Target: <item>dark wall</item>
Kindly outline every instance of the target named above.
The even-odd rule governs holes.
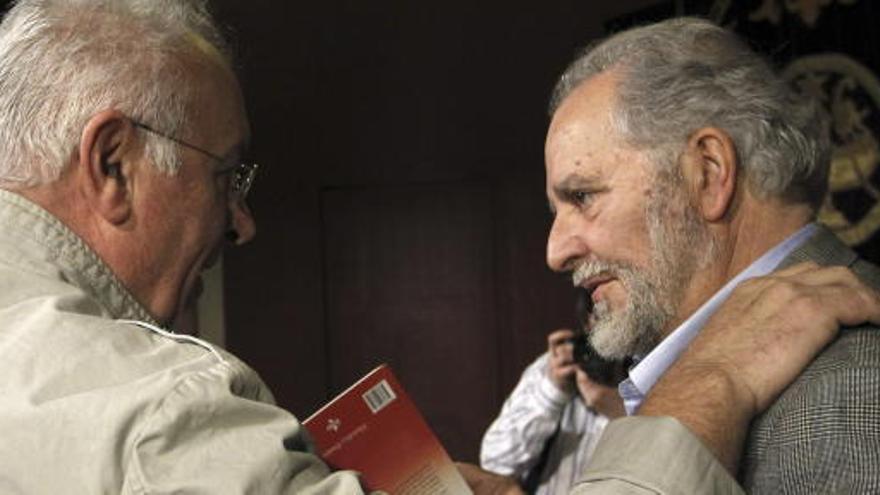
[[[263,166],[251,202],[260,229],[253,244],[228,253],[226,279],[228,346],[260,372],[283,405],[302,418],[382,361],[390,363],[454,458],[476,461],[480,436],[528,362],[543,350],[546,333],[573,321],[573,297],[567,280],[544,267],[544,243],[549,221],[543,189],[543,141],[546,123],[545,105],[554,80],[578,48],[602,33],[602,21],[650,3],[646,1],[594,2],[498,2],[331,1],[307,2],[219,1],[219,13],[235,30],[241,49],[245,91],[252,120],[255,155]]]

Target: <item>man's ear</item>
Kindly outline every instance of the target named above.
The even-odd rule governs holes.
[[[84,127],[79,147],[79,189],[92,210],[111,224],[119,225],[127,221],[132,213],[131,194],[135,137],[135,129],[130,119],[117,110],[104,110],[91,117]]]
[[[726,132],[718,128],[708,127],[696,130],[688,139],[683,173],[691,194],[692,200],[705,221],[712,222],[722,219],[732,207],[736,191],[736,180],[739,163],[734,142]]]

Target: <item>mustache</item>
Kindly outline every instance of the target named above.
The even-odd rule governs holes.
[[[619,276],[620,274],[632,270],[629,266],[619,263],[593,259],[595,260],[586,260],[580,263],[572,272],[572,282],[574,286],[579,286],[586,281],[594,277],[605,275]]]

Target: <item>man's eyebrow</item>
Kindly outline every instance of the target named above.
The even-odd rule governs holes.
[[[585,175],[577,173],[571,173],[562,180],[553,186],[553,192],[556,197],[564,198],[572,191],[583,189],[595,189],[599,187],[600,181],[598,174],[594,174]]]
[[[570,192],[583,189],[593,190],[600,187],[600,179],[597,173],[593,173],[586,175],[578,173],[569,173],[563,180],[552,186],[553,196],[559,199],[564,200],[569,197]],[[555,208],[552,199],[548,197],[548,206],[551,212],[555,214]]]

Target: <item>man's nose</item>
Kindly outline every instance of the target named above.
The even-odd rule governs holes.
[[[230,202],[230,224],[227,233],[227,237],[231,243],[240,246],[252,240],[256,233],[256,225],[252,214],[246,203],[242,200],[237,199]]]
[[[583,240],[574,227],[563,215],[557,214],[554,220],[549,233],[547,243],[547,264],[553,270],[559,272],[571,271],[575,262],[579,259],[586,257],[587,253]]]

